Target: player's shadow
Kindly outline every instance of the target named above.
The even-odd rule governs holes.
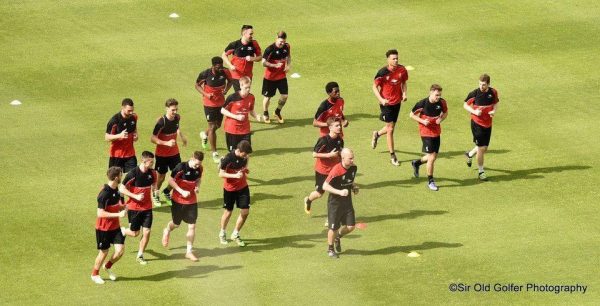
[[[390,220],[413,219],[424,216],[435,215],[442,215],[448,213],[448,211],[442,210],[412,210],[406,213],[394,214],[388,214],[373,216],[365,216],[357,217],[356,223],[367,223],[367,224],[381,221]],[[327,215],[317,215],[316,218],[323,218],[327,217]]]
[[[437,159],[451,159],[455,157],[464,156],[465,151],[441,151],[438,155]],[[413,160],[423,156],[424,153],[417,151],[404,151],[396,150],[396,153],[400,153],[414,156],[414,158],[410,158],[405,160],[400,160],[400,162],[409,162]],[[504,154],[512,151],[505,149],[492,149],[487,151],[486,155],[489,154]],[[389,154],[387,150],[378,152],[384,154]],[[476,163],[475,157],[473,157],[473,162]]]
[[[302,181],[310,180],[314,179],[314,175],[310,175],[306,176],[294,176],[288,177],[278,178],[267,180],[263,180],[255,178],[248,178],[248,182],[249,181],[253,183],[249,186],[261,186],[280,185],[294,183]]]
[[[250,199],[252,205],[260,204],[264,204],[263,201],[275,200],[274,203],[283,202],[282,200],[292,199],[292,195],[280,195],[265,193],[259,193],[261,192],[254,193],[251,191]],[[206,201],[201,201],[199,204],[199,208],[208,209],[219,209],[223,207],[223,199],[221,197]]]
[[[362,189],[368,190],[372,189],[376,189],[380,188],[393,186],[398,187],[402,187],[406,188],[419,183],[419,181],[413,178],[408,178],[410,179],[397,180],[393,180],[383,181],[367,184],[358,184],[361,190]]]
[[[263,156],[274,155],[278,156],[290,154],[297,154],[306,153],[308,157],[308,155],[312,154],[312,147],[293,147],[289,148],[277,148],[261,149],[253,151],[252,155],[253,157],[258,156]]]
[[[347,255],[359,255],[363,256],[378,255],[389,255],[397,253],[409,253],[413,251],[421,251],[440,248],[456,248],[464,246],[460,243],[431,242],[424,242],[419,245],[395,246],[387,247],[379,249],[371,250],[365,250],[347,249],[340,254]]]
[[[440,187],[461,187],[479,184],[482,183],[497,183],[518,180],[543,179],[545,176],[541,174],[558,173],[565,171],[574,171],[591,169],[591,166],[571,165],[564,165],[566,166],[545,167],[517,170],[511,170],[491,168],[486,168],[488,175],[488,181],[484,182],[479,181],[477,178],[463,179],[442,178],[444,177],[437,178],[437,182],[441,182]],[[492,172],[499,172],[504,174],[496,175]],[[454,184],[446,184],[443,182],[450,182]]]
[[[169,280],[167,279],[182,278],[205,278],[209,274],[217,271],[234,270],[242,268],[243,267],[238,265],[234,266],[227,266],[221,267],[213,265],[196,265],[194,266],[188,266],[184,269],[179,270],[167,271],[155,274],[150,275],[146,275],[139,277],[135,277],[119,276],[119,282],[124,281],[156,281],[154,282]]]
[[[259,127],[253,129],[253,133],[258,132],[266,131],[277,130],[294,127],[299,127],[312,126],[313,121],[314,117],[307,118],[289,119],[285,119],[284,124],[279,124],[273,116],[270,124],[260,123],[252,123],[254,127]],[[345,116],[349,123],[351,126],[353,121],[357,121],[361,119],[366,119],[379,118],[379,116],[375,114],[361,113],[356,113]]]

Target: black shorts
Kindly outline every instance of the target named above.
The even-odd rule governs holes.
[[[105,250],[109,249],[111,244],[124,244],[125,238],[121,231],[120,227],[119,229],[112,230],[108,231],[104,231],[96,229],[96,233],[97,249],[100,250]]]
[[[439,152],[440,144],[440,138],[439,136],[437,137],[421,137],[423,145],[422,148],[422,152],[425,153],[437,153]]]
[[[221,112],[221,107],[216,107],[204,106],[204,111],[206,118],[207,122],[216,123],[220,125],[223,119],[223,116]]]
[[[471,121],[471,128],[473,136],[473,141],[476,145],[477,146],[489,146],[492,131],[492,127],[487,128],[479,125],[472,120]]]
[[[228,191],[224,189],[223,194],[224,201],[223,208],[229,211],[233,211],[234,204],[236,204],[237,208],[242,209],[250,209],[250,196],[249,187],[247,186],[237,191]]]
[[[123,169],[123,173],[127,173],[131,170],[137,167],[137,159],[135,155],[134,156],[125,158],[111,157],[109,159],[109,168],[115,166],[119,167]]]
[[[151,209],[147,210],[141,211],[132,210],[128,210],[128,218],[130,225],[130,230],[136,232],[134,231],[139,231],[141,227],[147,228],[151,228],[153,220],[153,214]]]
[[[262,94],[263,96],[271,98],[271,97],[275,96],[277,89],[281,95],[287,95],[288,93],[288,85],[287,78],[283,78],[283,79],[272,81],[274,80],[271,80],[263,79]]]
[[[328,176],[315,171],[315,190],[320,193],[323,194],[324,192],[323,188],[323,184]]]
[[[348,200],[341,201],[332,200],[331,196],[328,201],[328,225],[330,229],[335,230],[339,229],[341,225],[351,226],[355,226],[355,214],[353,206],[350,197],[348,197]]]
[[[197,203],[191,204],[180,204],[172,200],[171,212],[173,224],[180,225],[181,221],[183,221],[188,224],[195,224],[197,219],[198,213],[198,207]]]
[[[233,134],[225,133],[226,139],[227,148],[230,152],[236,149],[238,144],[243,140],[247,140],[251,145],[251,134]]]
[[[235,92],[241,91],[239,90],[241,89],[239,79],[232,79],[231,81],[234,91]]]
[[[181,161],[180,154],[177,154],[172,156],[166,157],[156,156],[155,170],[160,174],[165,174],[170,170],[172,171]]]
[[[380,120],[385,122],[388,123],[392,122],[396,123],[399,115],[401,104],[399,103],[395,105],[380,105],[380,109],[381,111],[380,116]]]

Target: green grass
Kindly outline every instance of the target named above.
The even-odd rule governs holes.
[[[593,1],[507,1],[492,4],[473,1],[288,2],[270,5],[263,1],[248,1],[242,10],[236,4],[219,2],[125,1],[100,2],[82,1],[3,1],[0,5],[0,112],[4,131],[0,135],[0,224],[0,289],[0,304],[126,304],[430,304],[597,304],[599,283],[598,159],[597,124],[600,79],[594,69],[600,44],[600,5]],[[293,70],[303,77],[290,80],[290,100],[284,111],[288,121],[284,126],[254,124],[251,188],[253,203],[250,218],[242,233],[249,245],[245,248],[219,246],[217,236],[223,184],[209,158],[201,189],[196,252],[202,259],[196,264],[184,260],[184,230],[175,231],[169,251],[160,246],[159,231],[171,217],[167,208],[157,209],[148,253],[149,265],[142,268],[134,262],[137,240],[127,239],[125,257],[114,267],[120,281],[99,287],[88,279],[96,252],[94,244],[95,197],[104,180],[108,146],[103,140],[104,127],[125,96],[133,98],[140,117],[138,151],[154,149],[149,140],[154,121],[163,111],[162,103],[171,96],[181,101],[182,129],[190,138],[190,146],[182,150],[185,157],[201,146],[197,133],[206,126],[199,97],[193,86],[196,76],[229,42],[238,38],[240,24],[254,24],[256,36],[264,51],[280,28],[288,31],[293,57]],[[324,95],[325,82],[339,81],[351,124],[345,131],[346,146],[355,150],[362,192],[355,198],[356,218],[369,226],[347,237],[340,260],[329,260],[325,253],[325,200],[316,202],[312,219],[305,216],[300,203],[313,184],[313,163],[310,153],[318,134],[310,119]],[[398,47],[402,64],[414,66],[408,85],[409,100],[402,109],[396,136],[398,156],[404,162],[419,156],[421,146],[416,124],[407,117],[413,103],[426,96],[430,83],[441,83],[450,111],[443,127],[441,155],[435,170],[441,190],[436,193],[427,190],[424,179],[413,180],[408,162],[397,168],[390,167],[384,145],[373,151],[369,146],[371,131],[381,126],[371,84],[375,71],[385,64],[384,52]],[[462,152],[472,146],[467,113],[462,108],[462,101],[483,71],[489,73],[502,98],[486,163],[491,182],[477,183],[476,170],[465,168]],[[447,286],[452,282],[587,284],[587,294],[515,293],[450,293]],[[260,102],[261,67],[256,66],[254,93]],[[413,249],[423,255],[417,259],[405,256]],[[13,98],[23,101],[22,107],[9,106]],[[174,11],[182,16],[177,21],[167,18]],[[222,132],[218,144],[225,146]]]

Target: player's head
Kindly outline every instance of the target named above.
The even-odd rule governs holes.
[[[126,98],[122,100],[121,109],[121,113],[123,117],[128,118],[133,115],[134,109],[134,104],[133,100],[129,98]]]
[[[243,39],[247,41],[252,41],[254,32],[253,31],[253,26],[251,25],[243,25],[241,28],[241,34]]]
[[[143,165],[145,169],[152,168],[154,164],[154,154],[148,151],[144,151],[142,152],[141,165]]]
[[[251,85],[252,82],[250,78],[246,76],[244,76],[239,79],[240,87],[240,96],[245,97],[250,93]]]
[[[287,35],[285,31],[279,31],[276,36],[275,45],[279,48],[280,48],[286,43]]]
[[[354,165],[354,155],[352,150],[348,148],[343,148],[341,152],[342,167],[343,165],[346,169],[347,168]]]
[[[489,75],[484,73],[479,78],[479,89],[484,92],[489,88],[490,80],[491,80]]]
[[[169,117],[172,117],[176,115],[178,111],[178,102],[177,100],[173,98],[170,98],[165,101],[166,112]]]
[[[189,161],[189,165],[194,169],[198,169],[200,166],[204,158],[204,153],[201,151],[195,151]]]
[[[395,49],[391,49],[386,52],[386,56],[388,64],[388,65],[393,66],[397,66],[398,64],[398,51]]]
[[[339,97],[340,95],[340,91],[339,86],[337,82],[329,82],[328,84],[327,82],[325,89],[327,94],[331,97]]]
[[[440,100],[442,93],[442,88],[440,85],[436,84],[432,84],[430,88],[429,100],[432,102],[437,102]]]
[[[341,119],[338,117],[329,117],[326,122],[330,131],[330,134],[332,131],[335,135],[339,135],[341,132]]]
[[[252,153],[252,148],[250,144],[247,140],[241,140],[237,145],[235,154],[240,157],[245,158],[246,158],[248,154]]]
[[[117,183],[120,183],[122,175],[122,168],[115,166],[111,166],[107,171],[107,179],[108,177],[109,181],[113,181]]]
[[[217,56],[216,56],[211,59],[212,67],[216,70],[221,70],[223,67],[223,60],[221,57]]]

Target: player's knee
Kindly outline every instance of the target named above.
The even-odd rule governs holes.
[[[240,217],[241,215],[244,219],[245,218],[249,215],[249,209],[241,209],[240,213]]]
[[[151,230],[150,228],[143,228],[143,236],[148,236],[150,234]]]
[[[138,231],[132,231],[133,237],[138,237],[140,233],[139,229]]]
[[[118,248],[120,249],[115,249],[115,257],[120,258],[124,253],[124,248]]]
[[[283,107],[286,103],[287,99],[285,99],[281,98],[278,102],[278,106]]]
[[[355,226],[347,226],[347,229],[348,233],[352,232],[355,228]]]
[[[288,97],[288,96],[286,93],[285,95],[281,95],[280,100],[287,101]]]
[[[195,230],[196,226],[195,224],[188,224],[188,229],[191,230]]]

